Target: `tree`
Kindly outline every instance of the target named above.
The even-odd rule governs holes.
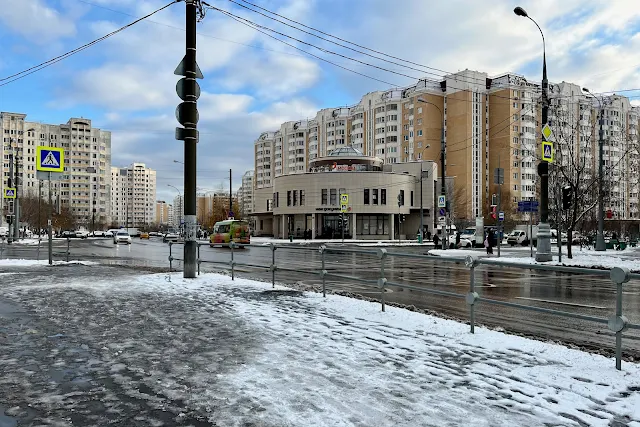
[[[58,230],[74,230],[76,227],[76,219],[71,213],[68,207],[62,207],[59,213],[54,213],[53,218],[53,227]]]
[[[554,100],[550,109],[551,124],[556,140],[556,159],[550,167],[550,220],[555,220],[559,235],[562,224],[567,229],[568,258],[572,258],[572,249],[573,231],[577,228],[585,229],[585,225],[592,223],[593,214],[601,196],[609,200],[610,187],[624,177],[618,170],[629,153],[637,150],[637,144],[628,144],[625,132],[608,138],[607,144],[621,147],[619,159],[609,164],[605,164],[605,187],[602,195],[598,195],[598,142],[599,130],[597,119],[593,117],[591,104],[585,102],[572,104],[564,100]],[[561,193],[562,188],[567,188],[571,201],[567,209],[563,209]],[[576,104],[576,108],[570,107]]]

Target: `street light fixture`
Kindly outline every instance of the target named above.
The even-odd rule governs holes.
[[[538,174],[540,177],[540,218],[538,227],[537,242],[537,249],[535,259],[539,262],[545,262],[552,261],[551,246],[551,233],[550,226],[548,222],[548,211],[549,183],[548,179],[549,171],[549,164],[545,161],[541,161],[538,165]],[[530,19],[536,26],[539,30],[542,37],[543,45],[542,96],[542,127],[548,124],[548,111],[549,107],[548,84],[546,62],[546,44],[543,32],[537,22],[529,16],[525,10],[521,7],[517,7],[513,10],[516,15]]]
[[[445,196],[446,200],[446,186],[445,182],[446,170],[446,149],[444,129],[444,115],[442,110],[439,106],[420,97],[418,97],[416,101],[435,106],[440,113],[441,117],[441,195]],[[446,201],[447,224],[445,222],[445,226],[442,249],[446,249],[448,246],[448,222],[449,202],[447,199]],[[423,211],[422,188],[422,181],[423,179],[422,168],[421,164],[421,192],[420,215],[420,229],[422,234],[424,229],[423,220]]]
[[[173,163],[176,163],[184,165],[184,162],[176,160],[173,160]]]
[[[586,88],[582,88],[583,91],[598,101],[600,114],[599,123],[599,176],[598,195],[599,199],[598,214],[598,230],[596,238],[595,251],[606,251],[606,244],[604,238],[604,194],[603,185],[604,173],[603,168],[604,152],[603,148],[604,144],[604,132],[603,128],[604,122],[604,110],[602,101]]]

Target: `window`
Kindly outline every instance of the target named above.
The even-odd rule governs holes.
[[[399,201],[401,206],[404,206],[404,190],[400,190],[399,197]]]
[[[305,204],[305,190],[300,190],[300,206],[304,206]]]
[[[326,205],[328,204],[327,195],[327,189],[322,189],[321,194],[321,203],[322,205]]]
[[[417,136],[423,136],[423,132],[422,130],[418,130],[417,132]]]
[[[370,203],[369,200],[369,195],[370,190],[368,189],[364,189],[364,204],[367,205]]]
[[[410,194],[410,206],[413,206],[414,204],[414,191],[411,191]]]
[[[423,113],[422,112],[422,107],[418,107],[417,112],[419,114]]]
[[[386,189],[381,189],[380,192],[380,204],[382,205],[386,205]]]
[[[292,205],[295,206],[297,205],[297,197],[298,193],[297,190],[293,190],[293,201]]]
[[[389,215],[364,215],[357,217],[356,227],[356,231],[357,235],[380,235],[380,236],[389,234]]]
[[[513,176],[514,179],[518,179],[518,173],[514,173]]]
[[[337,190],[335,189],[330,189],[330,205],[333,206],[337,205]]]
[[[372,204],[374,205],[378,205],[378,189],[373,189],[372,192]]]

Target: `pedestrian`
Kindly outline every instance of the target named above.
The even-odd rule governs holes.
[[[430,231],[427,231],[426,236],[427,236],[426,238],[428,241],[431,240],[432,235]]]
[[[488,232],[485,238],[484,245],[486,249],[486,254],[489,255],[490,255],[491,248],[490,247],[489,233]]]
[[[436,250],[438,248],[439,238],[439,237],[436,233],[433,237],[434,248],[435,246]]]
[[[459,248],[460,246],[461,237],[461,233],[458,231],[456,234],[455,243],[456,241],[456,248]]]

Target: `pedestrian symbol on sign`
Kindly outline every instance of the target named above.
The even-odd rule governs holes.
[[[551,142],[543,142],[542,145],[542,160],[548,162],[553,162],[553,143]]]
[[[4,198],[7,199],[15,199],[16,197],[16,189],[14,188],[5,188],[4,194]]]
[[[55,157],[53,153],[54,152],[48,152],[48,153],[45,158],[42,162],[41,164],[45,166],[51,166],[49,167],[59,168],[60,166],[59,162]]]

